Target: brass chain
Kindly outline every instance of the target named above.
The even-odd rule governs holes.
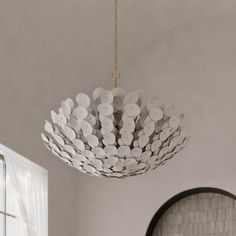
[[[120,77],[120,73],[118,69],[118,0],[114,0],[114,66],[113,70],[114,69],[112,74],[112,78],[114,82],[114,86],[116,89],[117,85],[117,81]]]

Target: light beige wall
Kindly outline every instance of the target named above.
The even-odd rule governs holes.
[[[189,188],[201,186],[219,187],[236,193],[236,176],[235,172],[236,162],[236,97],[235,93],[236,83],[236,0],[201,0],[197,1],[177,0],[129,0],[121,1],[121,60],[122,76],[121,85],[127,89],[144,88],[147,93],[158,93],[163,100],[175,104],[178,110],[186,113],[187,118],[186,125],[192,138],[187,148],[165,167],[145,175],[119,181],[100,179],[85,176],[65,166],[54,158],[43,146],[39,135],[44,119],[48,118],[50,109],[58,107],[60,101],[69,96],[74,97],[78,91],[91,92],[95,86],[111,86],[110,78],[112,62],[111,40],[112,30],[112,0],[106,0],[56,0],[26,0],[22,1],[12,0],[0,0],[0,141],[20,153],[49,170],[49,236],[102,236],[106,235],[119,236],[143,236],[152,216],[162,203],[176,193]]]

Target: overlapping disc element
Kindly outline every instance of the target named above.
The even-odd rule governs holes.
[[[46,121],[44,125],[45,134],[41,134],[44,143],[51,152],[67,164],[75,168],[84,173],[95,176],[101,176],[109,178],[122,178],[130,176],[139,175],[163,165],[169,160],[182,150],[187,143],[189,138],[182,129],[182,124],[183,114],[179,115],[173,114],[173,110],[171,106],[163,105],[156,96],[151,98],[145,105],[142,100],[143,92],[139,90],[126,93],[122,88],[116,88],[112,90],[107,90],[103,88],[95,88],[91,99],[86,93],[79,93],[74,101],[68,98],[62,102],[58,112],[51,111],[51,121]]]

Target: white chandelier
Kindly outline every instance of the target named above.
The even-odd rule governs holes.
[[[181,124],[184,115],[177,115],[173,114],[172,108],[161,103],[157,97],[152,97],[148,103],[143,105],[143,92],[139,90],[126,93],[122,88],[117,87],[117,81],[120,76],[118,69],[118,33],[117,0],[115,0],[114,29],[114,66],[113,79],[115,88],[111,90],[107,90],[103,88],[96,88],[93,92],[92,99],[84,93],[79,93],[76,97],[76,103],[69,98],[62,102],[58,113],[51,111],[51,116],[52,122],[46,121],[44,128],[46,134],[41,134],[44,143],[49,150],[67,164],[85,173],[95,176],[102,176],[112,178],[122,178],[130,176],[138,175],[163,165],[184,147],[188,141],[188,136],[183,132]]]

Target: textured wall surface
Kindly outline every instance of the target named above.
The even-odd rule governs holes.
[[[168,209],[161,218],[157,224],[154,230],[153,236],[192,236],[196,235],[201,236],[232,236],[236,235],[236,201],[229,197],[225,196],[221,194],[211,193],[202,193],[198,194],[195,194],[182,199]]]
[[[56,109],[62,99],[73,97],[80,91],[91,92],[94,87],[101,86],[110,88],[112,84],[110,79],[112,66],[112,0],[106,0],[0,0],[0,142],[6,145],[49,170],[49,236],[122,236],[144,236],[148,225],[153,215],[164,202],[177,193],[190,188],[208,186],[221,188],[236,193],[236,93],[236,0],[200,0],[196,1],[180,0],[120,0],[120,25],[121,41],[120,46],[121,86],[127,89],[142,88],[149,94],[155,93],[168,103],[175,104],[177,110],[186,114],[186,126],[192,138],[187,148],[166,166],[145,175],[119,181],[93,178],[84,175],[66,166],[45,149],[41,141],[40,133],[45,119],[49,118],[50,109]]]

